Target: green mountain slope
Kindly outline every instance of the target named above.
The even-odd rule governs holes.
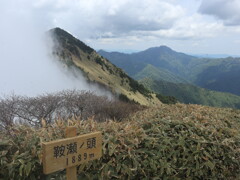
[[[224,59],[220,59],[214,66],[210,66],[205,69],[200,73],[197,76],[195,83],[200,86],[206,88],[218,91],[229,92],[238,95],[240,95],[240,77],[239,79],[240,71],[240,58],[228,58]]]
[[[83,72],[87,79],[92,83],[97,83],[111,91],[116,96],[120,95],[119,97],[126,100],[127,99],[137,102],[143,105],[150,105],[162,103],[156,98],[156,95],[152,93],[130,77],[119,68],[114,65],[106,59],[102,57],[93,49],[74,37],[70,34],[63,30],[59,28],[54,29],[50,30],[50,34],[51,34],[55,42],[55,46],[53,53],[56,57],[60,58],[63,63],[66,64],[66,68],[70,67],[74,67],[78,69]]]
[[[99,53],[103,56],[107,58],[116,65],[124,69],[127,73],[131,75],[135,73],[135,68],[133,72],[131,70],[127,63],[131,62],[132,65],[132,63],[137,64],[145,65],[142,69],[138,69],[137,73],[138,72],[143,69],[146,65],[150,64],[155,67],[164,69],[172,73],[185,79],[187,79],[188,75],[188,73],[190,70],[189,68],[198,58],[181,53],[176,52],[169,48],[165,46],[161,46],[159,47],[149,48],[149,49],[137,53],[127,54],[118,53],[114,52],[110,53],[99,51]]]
[[[137,61],[133,58],[132,58],[130,54],[121,53],[117,52],[107,52],[103,50],[99,50],[98,53],[109,60],[114,64],[122,69],[129,75],[132,77],[142,70],[147,66],[147,63],[143,62]]]
[[[151,55],[152,50],[151,49],[149,53],[148,50],[138,53],[128,54],[116,52],[108,52],[101,50],[97,52],[102,55],[104,57],[110,60],[112,63],[121,68],[128,74],[135,79],[139,80],[145,77],[150,77],[156,80],[163,80],[173,82],[187,82],[187,80],[185,80],[179,76],[170,71],[170,70],[163,67],[160,67],[161,62],[160,61],[156,62],[153,60],[157,57]],[[160,47],[160,48],[162,52],[166,49],[168,48],[164,47]],[[150,61],[149,63],[148,59],[152,59],[151,63]],[[153,49],[154,52],[157,49]],[[147,55],[143,54],[147,53]],[[168,63],[164,63],[162,64],[166,64]],[[171,63],[174,64],[174,62]]]
[[[220,92],[212,91],[202,88],[189,84],[177,83],[173,83],[165,81],[158,80],[154,80],[147,78],[140,80],[140,83],[152,90],[158,93],[162,94],[166,96],[173,96],[177,98],[180,102],[188,104],[199,104],[218,107],[223,107],[240,108],[240,97],[229,93],[224,93]]]
[[[139,72],[133,76],[134,79],[139,80],[140,80],[147,77],[148,78],[155,80],[164,80],[170,82],[183,83],[187,83],[187,81],[173,74],[167,70],[161,68],[157,68],[149,64],[148,64]]]
[[[120,65],[130,76],[135,77],[139,79],[139,77],[149,77],[144,75],[151,73],[151,68],[148,73],[146,71],[150,68],[144,69],[149,64],[162,71],[162,69],[168,72],[175,76],[185,80],[201,87],[219,91],[232,93],[240,96],[240,78],[238,78],[238,74],[240,74],[240,58],[226,58],[216,59],[198,58],[174,51],[170,48],[163,46],[159,46],[161,47],[151,48],[141,52],[130,54],[125,54],[123,58],[122,53],[111,53],[103,52],[105,53],[100,52],[103,56],[107,58],[116,65]],[[154,79],[169,81],[172,77],[158,75],[159,77],[157,78],[157,73],[155,73]],[[135,67],[142,67],[140,68],[133,68]],[[134,67],[131,65],[134,64]]]
[[[138,61],[147,63],[152,65],[158,68],[166,69],[167,70],[178,76],[183,77],[181,78],[187,79],[186,77],[189,70],[188,68],[191,64],[191,63],[197,59],[195,57],[187,55],[183,53],[176,52],[171,49],[165,46],[162,46],[158,47],[150,48],[144,51],[137,53],[131,54],[132,58]]]

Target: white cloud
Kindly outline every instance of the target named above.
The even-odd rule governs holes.
[[[123,0],[119,1],[115,0],[42,0],[35,2],[28,0],[24,0],[23,6],[27,4],[27,8],[34,12],[35,17],[37,21],[43,23],[42,27],[48,28],[54,26],[58,26],[69,31],[82,40],[93,39],[121,38],[124,39],[131,37],[142,36],[144,39],[155,36],[157,38],[161,37],[177,39],[183,39],[209,37],[215,34],[216,30],[221,26],[216,22],[208,22],[195,13],[190,17],[185,6],[187,4],[191,4],[189,0],[183,0],[181,5],[177,0],[166,1],[168,0]],[[192,7],[197,8],[193,5],[187,5],[188,8]],[[194,1],[194,4],[199,4],[199,1]]]
[[[116,47],[129,48],[139,47],[139,44],[153,46],[158,43],[159,46],[164,40],[174,41],[175,44],[193,40],[208,40],[216,38],[222,39],[222,36],[236,36],[240,33],[236,25],[240,22],[239,17],[239,0],[147,0],[57,0],[40,0],[36,1],[28,0],[9,0],[0,2],[0,22],[9,21],[9,17],[2,15],[2,10],[7,10],[13,14],[20,13],[20,12],[26,16],[19,16],[24,19],[30,19],[24,17],[31,17],[31,23],[33,27],[37,27],[42,32],[54,27],[58,26],[70,32],[81,40],[89,43],[94,48],[108,48]],[[234,25],[234,29],[230,28],[229,24]],[[5,6],[11,3],[11,8]],[[215,48],[220,47],[216,44]],[[16,20],[22,23],[23,21]]]
[[[40,9],[34,9],[29,1],[19,1],[9,0],[5,3],[1,2],[0,11],[0,63],[0,96],[13,92],[17,94],[32,96],[47,92],[53,92],[65,89],[92,90],[105,95],[106,93],[102,91],[98,87],[89,85],[80,73],[69,71],[54,59],[50,56],[51,48],[51,42],[49,42],[47,47],[44,38],[44,33],[46,26],[44,20],[48,19],[44,11],[37,11]]]
[[[197,14],[195,14],[190,17],[186,17],[181,19],[176,23],[174,27],[170,29],[157,31],[152,33],[160,36],[175,39],[197,39],[210,38],[215,36],[220,32],[222,31],[223,27],[221,23],[214,22],[210,22],[206,21],[203,17]]]
[[[214,16],[222,20],[223,20],[224,24],[226,25],[230,25],[234,26],[236,25],[240,25],[240,1],[238,0],[202,0],[202,3],[199,9],[199,11],[200,13]]]
[[[122,36],[133,31],[148,31],[171,28],[178,19],[184,15],[184,11],[181,6],[173,4],[163,0],[154,0],[150,1],[146,0],[124,0],[120,1],[110,0],[89,0],[87,1],[83,0],[81,1],[73,1],[69,4],[68,1],[62,1],[61,6],[54,5],[59,3],[52,1],[52,12],[51,14],[54,20],[56,26],[67,27],[72,31],[77,32],[80,37],[95,37],[95,38],[107,35],[110,31],[113,36]],[[40,4],[43,8],[44,3]],[[49,5],[49,2],[45,2],[45,3]]]

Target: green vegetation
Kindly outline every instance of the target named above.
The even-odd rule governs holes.
[[[130,103],[131,101],[127,96],[121,93],[119,96],[119,100],[123,101],[124,102]]]
[[[188,74],[190,65],[197,61],[197,58],[181,53],[176,52],[165,46],[159,46],[161,47],[151,48],[147,49],[147,50],[136,53],[130,54],[117,53],[117,52],[108,53],[104,51],[99,51],[100,54],[106,58],[107,58],[113,63],[123,69],[131,76],[135,78],[140,78],[142,73],[147,75],[148,74],[152,75],[152,72],[147,72],[149,69],[150,71],[154,68],[151,67],[155,67],[154,72],[154,79],[169,80],[174,80],[178,82],[183,80],[187,81]]]
[[[240,95],[240,82],[239,78],[240,64],[240,58],[208,59],[203,59],[176,52],[162,45],[161,47],[151,48],[138,53],[131,54],[115,53],[117,52],[108,53],[104,51],[99,51],[104,57],[109,58],[112,62],[121,67],[130,75],[134,78],[138,80],[151,90],[165,96],[175,96],[180,102],[185,103],[201,104],[206,105],[220,107],[225,107],[240,108],[240,97],[225,93],[218,93],[217,91],[228,92],[238,95]],[[208,88],[207,89],[203,89],[199,87]],[[208,89],[214,90],[216,91],[210,91]]]
[[[110,74],[114,74],[114,73],[110,66],[106,63],[105,63],[103,59],[105,58],[103,58],[98,56],[96,57],[95,58],[95,62],[101,66],[103,71],[105,71],[104,68],[108,69],[107,70]]]
[[[41,147],[41,142],[64,138],[64,134],[67,123],[76,127],[78,134],[82,134],[95,131],[102,131],[103,135],[103,157],[99,160],[93,161],[78,167],[78,178],[83,179],[192,179],[238,179],[240,172],[240,130],[240,112],[236,110],[228,109],[209,108],[195,105],[164,105],[158,108],[150,108],[133,115],[124,121],[120,122],[109,121],[100,123],[95,121],[91,117],[86,121],[81,121],[77,118],[66,121],[59,119],[52,124],[36,129],[23,125],[17,125],[10,128],[6,131],[0,131],[0,179],[15,179],[19,180],[26,179],[30,180],[37,179],[65,179],[65,171],[57,172],[47,176],[42,174]]]
[[[189,84],[176,83],[172,83],[164,81],[159,81],[161,80],[155,81],[147,78],[140,81],[143,85],[157,93],[159,93],[166,96],[173,96],[177,98],[180,102],[188,104],[199,104],[218,107],[223,107],[240,108],[240,97],[232,94],[219,92],[215,91],[211,91],[206,89],[200,88],[196,86]]]
[[[129,79],[129,83],[132,91],[135,92],[139,91],[140,93],[147,97],[151,98],[151,92],[141,84],[139,83],[135,80],[130,77],[127,79]]]
[[[134,79],[139,80],[146,78],[146,77],[155,80],[160,80],[158,79],[164,80],[169,82],[178,83],[187,83],[187,81],[175,75],[167,70],[161,68],[157,68],[149,64],[145,67],[145,68],[133,76]]]
[[[108,52],[101,50],[97,52],[111,62],[118,67],[122,69],[129,75],[132,77],[140,71],[146,66],[146,64],[141,62],[136,62],[132,60],[131,59],[129,54],[127,54],[115,52],[108,53]]]
[[[157,94],[157,97],[162,103],[167,104],[176,104],[178,101],[175,97],[171,96],[166,96],[159,94]]]
[[[73,59],[69,59],[64,62],[68,67],[70,67],[74,66],[74,64],[72,60]]]
[[[121,95],[120,93],[118,97],[120,101],[130,104],[141,105],[139,103],[134,100],[129,99],[127,96],[121,93]],[[142,107],[144,107],[143,105]]]
[[[50,33],[52,33],[58,37],[56,37],[59,42],[62,46],[70,51],[70,52],[79,57],[80,56],[79,52],[77,48],[79,48],[83,50],[84,52],[88,53],[92,53],[94,50],[90,47],[85,44],[79,40],[75,38],[75,37],[63,30],[59,28],[55,28],[51,30],[50,29]]]
[[[95,60],[96,63],[102,66],[104,65],[104,63],[100,57],[96,57]]]
[[[221,62],[212,66],[210,66],[205,69],[200,73],[197,76],[195,83],[200,86],[206,88],[213,90],[225,92],[229,92],[238,95],[240,95],[240,82],[239,78],[240,66],[240,59],[234,58],[228,58],[219,60],[217,60]]]

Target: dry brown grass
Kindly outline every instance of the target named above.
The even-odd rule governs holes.
[[[85,121],[81,121],[81,117],[75,117],[66,121],[59,118],[51,124],[43,123],[43,127],[37,129],[27,126],[19,126],[11,127],[10,133],[0,132],[0,156],[1,160],[0,173],[0,179],[38,179],[65,179],[65,171],[54,173],[48,176],[42,175],[41,152],[41,142],[64,138],[65,127],[69,125],[77,127],[78,134],[83,134],[95,131],[102,131],[103,135],[103,157],[99,160],[84,164],[78,167],[78,177],[82,179],[187,179],[238,179],[240,171],[240,120],[239,122],[240,111],[238,110],[205,107],[196,105],[186,105],[179,104],[175,105],[163,105],[160,107],[150,108],[137,112],[120,122],[109,120],[105,122],[96,122],[93,117],[89,118]]]

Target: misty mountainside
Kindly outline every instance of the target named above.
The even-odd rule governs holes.
[[[129,101],[133,101],[143,105],[148,105],[159,104],[161,103],[158,99],[155,94],[150,91],[136,81],[130,77],[121,69],[114,65],[105,58],[100,55],[93,49],[82,42],[67,32],[62,29],[58,28],[50,29],[50,33],[53,38],[55,45],[53,52],[53,55],[57,57],[65,64],[66,68],[74,68],[81,71],[89,82],[90,83],[98,84],[101,87],[111,91],[113,95],[118,96],[122,100]]]
[[[132,77],[139,80],[145,77],[150,77],[155,80],[162,80],[172,82],[180,83],[184,83],[188,82],[201,87],[213,90],[232,93],[240,96],[240,80],[237,75],[240,74],[240,58],[230,58],[232,57],[216,59],[204,58],[200,58],[177,52],[165,46],[159,46],[161,47],[150,48],[146,50],[137,53],[127,54],[115,52],[108,52],[101,50],[99,52],[101,55],[108,59],[114,64],[118,66],[124,70]]]
[[[182,103],[189,104],[199,104],[209,106],[219,107],[223,107],[240,108],[240,96],[235,95],[230,93],[226,93],[214,91],[199,87],[191,84],[181,83],[174,83],[162,80],[154,80],[150,78],[144,78],[139,81],[141,84],[159,94],[162,94],[166,96],[174,96],[179,101]]]

